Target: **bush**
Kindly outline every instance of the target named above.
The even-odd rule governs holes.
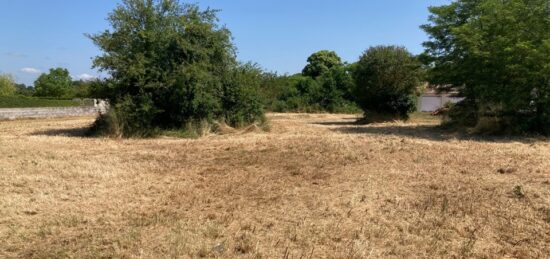
[[[242,126],[263,120],[263,107],[257,92],[261,81],[261,70],[250,64],[241,65],[237,62],[229,30],[217,24],[216,11],[209,9],[201,12],[196,5],[181,5],[177,0],[125,0],[109,17],[113,30],[98,34],[88,36],[105,53],[94,60],[94,65],[112,76],[100,83],[95,83],[90,86],[90,92],[93,96],[109,99],[113,107],[110,115],[100,118],[94,130],[106,129],[108,134],[118,128],[121,137],[140,136],[150,136],[162,131],[178,131],[193,125],[227,123],[231,126]],[[107,124],[118,123],[116,127]]]
[[[320,51],[311,55],[308,59],[309,64],[304,69],[303,74],[275,78],[271,77],[269,82],[261,89],[267,89],[264,91],[270,95],[266,99],[267,109],[278,112],[323,112],[356,113],[361,111],[354,102],[352,90],[354,87],[354,82],[352,76],[352,66],[344,64],[334,51]],[[274,91],[269,89],[278,89]]]
[[[370,117],[384,120],[401,119],[408,119],[410,113],[414,111],[416,106],[416,98],[415,94],[416,90],[422,83],[423,71],[418,60],[403,47],[391,46],[370,47],[362,56],[356,65],[354,74],[355,82],[355,95],[359,105],[365,113],[365,117],[368,121]]]

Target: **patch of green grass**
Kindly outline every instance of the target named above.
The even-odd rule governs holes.
[[[47,99],[24,97],[0,97],[0,108],[25,108],[48,107],[66,107],[81,106],[82,104],[80,101],[68,100]]]

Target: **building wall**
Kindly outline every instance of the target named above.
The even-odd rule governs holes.
[[[99,114],[99,109],[95,107],[66,107],[44,108],[18,108],[0,109],[0,120],[9,120],[29,118],[43,118],[66,117],[89,116],[94,116]]]
[[[37,108],[0,108],[0,120],[12,120],[16,119],[37,118],[44,118],[67,117],[90,116],[95,116],[106,113],[109,107],[108,103],[102,100],[94,100],[94,106],[68,107],[59,107]]]
[[[419,101],[418,110],[422,112],[433,112],[444,106],[446,104],[450,102],[451,103],[457,103],[465,99],[461,97],[436,96],[420,96]]]

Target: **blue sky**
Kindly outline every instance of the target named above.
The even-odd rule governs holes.
[[[361,53],[370,46],[381,44],[392,44],[403,45],[416,54],[422,51],[421,43],[428,38],[418,27],[426,22],[428,15],[427,6],[447,4],[450,0],[302,0],[199,0],[194,2],[205,8],[210,7],[221,10],[219,16],[222,24],[226,24],[233,33],[234,42],[238,49],[238,60],[256,62],[266,70],[281,73],[295,73],[300,72],[310,54],[321,49],[335,50],[344,60],[351,62],[356,61]],[[98,72],[91,68],[91,58],[101,53],[83,34],[100,32],[110,27],[104,18],[121,1],[109,0],[0,0],[0,73],[9,73],[15,76],[16,81],[30,85],[42,73],[53,67],[67,67],[75,79],[97,76]]]

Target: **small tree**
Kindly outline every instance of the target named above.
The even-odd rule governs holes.
[[[378,46],[372,47],[365,51],[356,65],[354,75],[356,85],[354,93],[359,105],[364,110],[367,121],[371,121],[379,119],[392,119],[397,118],[404,119],[408,119],[408,114],[415,109],[415,89],[420,86],[422,81],[423,71],[419,62],[416,58],[403,47],[391,46]]]
[[[322,50],[315,53],[310,56],[307,60],[308,64],[306,66],[303,70],[302,75],[310,77],[315,78],[324,74],[330,71],[330,69],[343,66],[343,63],[340,57],[333,51],[326,50]]]
[[[216,11],[209,9],[201,11],[197,5],[181,4],[176,0],[124,0],[108,17],[113,29],[89,37],[104,53],[94,59],[94,66],[110,74],[110,78],[102,84],[91,85],[91,94],[95,96],[100,95],[110,100],[112,109],[108,115],[99,119],[96,129],[103,127],[119,129],[116,135],[129,136],[147,136],[153,134],[156,129],[181,129],[189,125],[211,125],[217,122],[226,122],[234,126],[253,123],[263,119],[263,110],[257,94],[258,68],[239,64],[236,60],[234,47],[231,41],[230,31],[217,23]]]
[[[72,80],[67,69],[61,68],[57,68],[53,69],[50,69],[48,74],[44,74],[40,75],[38,79],[34,82],[35,90],[34,95],[40,97],[63,98],[67,98],[72,97]]]
[[[16,90],[15,84],[13,79],[11,75],[5,74],[0,74],[0,96],[11,96],[15,94]]]

